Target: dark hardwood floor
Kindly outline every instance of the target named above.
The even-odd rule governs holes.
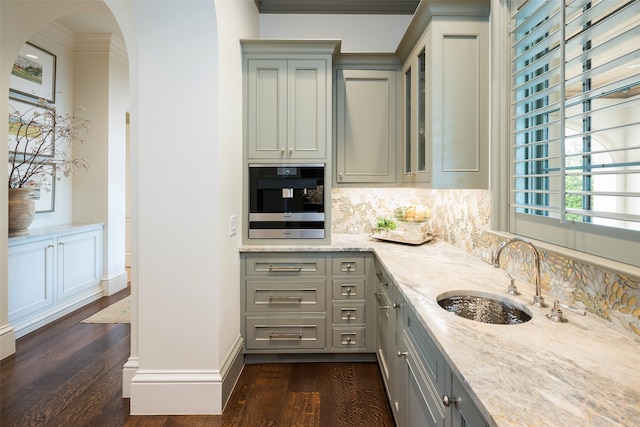
[[[130,293],[128,289],[109,297],[105,297],[51,324],[17,340],[17,352],[0,362],[0,426],[89,426],[93,427],[142,426],[274,426],[345,426],[394,426],[377,364],[373,363],[295,363],[246,365],[223,414],[218,416],[129,416],[129,399],[122,399],[122,368],[130,353],[130,324],[82,324],[82,320]]]

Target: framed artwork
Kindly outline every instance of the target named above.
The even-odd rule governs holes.
[[[26,42],[20,51],[14,63],[10,77],[10,93],[34,99],[44,99],[51,103],[55,103],[56,63],[56,56],[36,46]]]
[[[38,122],[46,126],[45,120],[48,120],[45,114],[45,107],[40,105],[16,99],[10,97],[9,102],[9,153],[24,153],[33,154],[38,157],[53,157],[55,153],[55,135],[52,133],[47,136],[42,134],[42,127],[38,126]],[[25,126],[25,122],[34,121],[29,127]]]

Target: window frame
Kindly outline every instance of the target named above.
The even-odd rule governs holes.
[[[493,156],[499,165],[498,175],[493,177],[494,187],[494,229],[508,230],[510,233],[564,248],[623,263],[640,268],[640,232],[590,223],[576,222],[549,217],[518,213],[512,205],[515,183],[515,179],[512,175],[512,163],[516,156],[511,152],[512,140],[510,129],[512,119],[510,106],[513,101],[510,67],[512,58],[511,41],[511,26],[510,0],[496,0],[492,9],[495,17],[503,23],[494,27],[494,35],[498,35],[494,46],[496,52],[505,52],[502,57],[493,59],[495,67],[500,67],[508,78],[499,83],[496,79],[497,86],[494,90],[495,97],[505,102],[504,106],[493,106],[494,113],[507,115],[506,123],[500,132],[498,145],[501,153]],[[563,151],[565,125],[561,125],[560,129]],[[564,178],[560,188],[564,188]],[[506,196],[507,207],[503,202]],[[562,52],[562,61],[564,61],[564,52]],[[563,198],[565,192],[561,190]]]

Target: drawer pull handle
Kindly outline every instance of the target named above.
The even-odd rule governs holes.
[[[269,267],[269,271],[272,272],[298,272],[302,271],[302,267],[301,265],[295,266],[276,266],[270,265]]]
[[[345,337],[346,334],[342,334],[342,339],[343,337],[341,344],[344,345],[355,345],[356,343],[355,339],[352,338],[351,334]]]
[[[271,303],[275,303],[296,304],[301,303],[303,299],[302,296],[269,296],[269,302]]]
[[[271,332],[269,336],[270,341],[271,340],[302,340],[303,335],[302,332],[294,333],[279,333]]]
[[[342,313],[343,312],[341,320],[356,320],[355,311],[355,309],[342,309]]]
[[[379,306],[378,308],[381,310],[385,310],[389,308],[389,306]]]
[[[356,294],[355,289],[356,285],[354,284],[343,284],[342,287],[343,290],[342,293],[343,296],[355,296]]]

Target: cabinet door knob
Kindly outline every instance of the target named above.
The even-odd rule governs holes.
[[[404,352],[398,351],[397,354],[398,357],[402,357],[407,355],[408,353],[409,352]]]
[[[399,304],[395,302],[393,304],[393,308],[396,309],[400,308],[400,304]]]
[[[447,394],[443,395],[442,400],[443,405],[447,408],[451,406],[452,404],[454,405],[460,400],[457,398],[450,398]]]

